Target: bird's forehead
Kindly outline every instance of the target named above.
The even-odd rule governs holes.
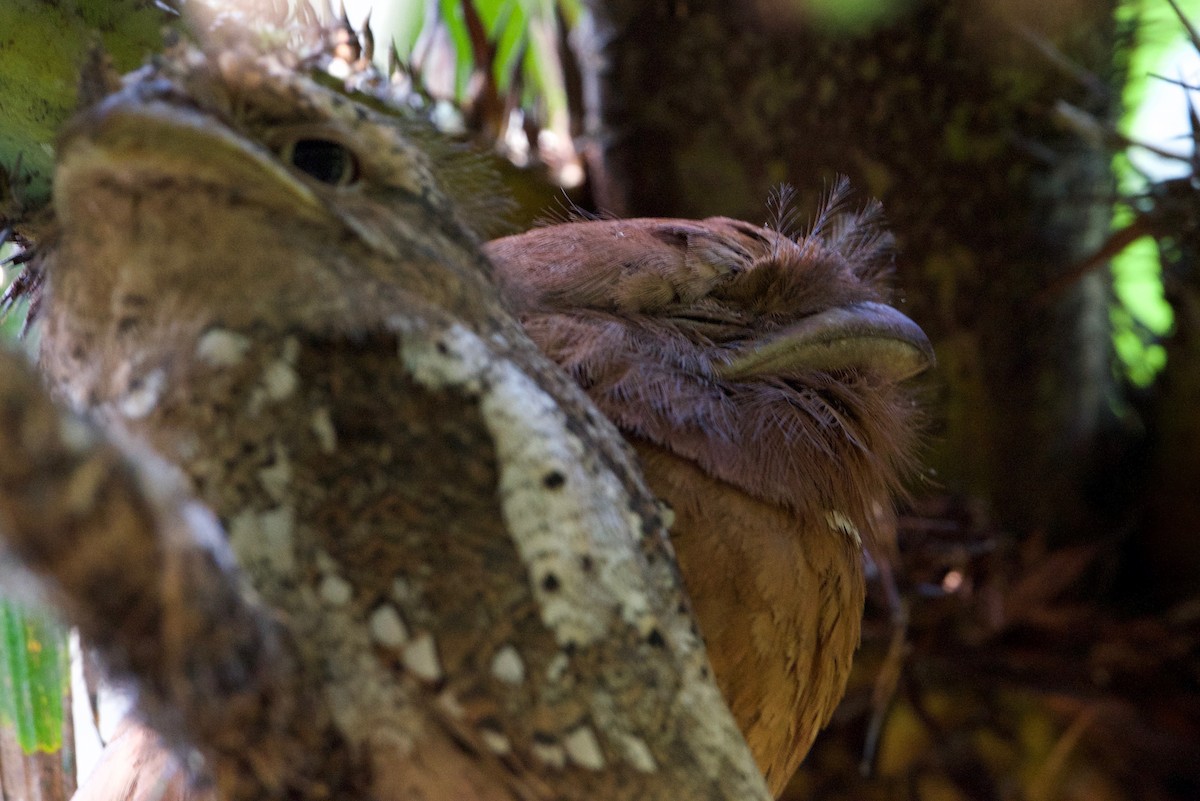
[[[363,172],[364,183],[399,186],[417,195],[440,181],[436,156],[430,155],[429,123],[397,108],[383,109],[378,100],[359,92],[351,92],[319,76],[324,74],[320,66],[286,52],[273,51],[261,52],[245,46],[211,53],[182,45],[136,79],[138,95],[149,97],[157,92],[165,99],[212,116],[219,123],[276,151],[282,144],[299,139],[334,140],[352,151]]]
[[[337,122],[349,129],[365,129],[380,120],[380,116],[343,93],[318,82],[281,55],[235,50],[210,54],[193,47],[174,51],[157,64],[152,71],[134,76],[142,92],[165,91],[202,111],[212,114],[225,122],[247,127],[304,122]]]

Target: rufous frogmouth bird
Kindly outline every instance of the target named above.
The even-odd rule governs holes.
[[[914,322],[884,302],[889,240],[876,223],[876,207],[838,216],[835,209],[846,186],[839,182],[810,233],[793,238],[763,226],[726,218],[597,220],[552,225],[494,241],[485,247],[503,287],[532,339],[582,386],[634,446],[652,489],[675,511],[672,538],[686,587],[691,595],[719,684],[774,794],[778,796],[843,695],[859,636],[864,597],[863,547],[884,538],[890,523],[891,498],[910,463],[916,430],[913,398],[900,385],[933,363],[932,345]]]

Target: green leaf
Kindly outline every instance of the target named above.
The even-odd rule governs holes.
[[[3,347],[5,342],[15,340],[23,327],[28,305],[28,301],[23,301],[5,315],[0,315],[0,347]],[[4,292],[11,281],[18,275],[22,268],[18,265],[0,266],[0,295]],[[15,245],[10,242],[0,245],[0,263],[15,255],[18,251]]]
[[[808,21],[828,31],[850,35],[869,32],[881,27],[913,6],[913,0],[790,0],[794,11],[802,11]]]
[[[580,15],[584,13],[584,8],[582,0],[559,0],[558,4],[559,12],[562,16],[568,29],[574,28],[578,21]]]
[[[1165,365],[1166,351],[1155,341],[1170,332],[1174,322],[1174,311],[1165,298],[1159,249],[1153,239],[1146,237],[1134,242],[1112,260],[1113,288],[1117,305],[1112,314],[1114,348],[1125,375],[1136,386],[1149,386]],[[1182,50],[1193,47],[1185,28],[1167,2],[1127,2],[1117,9],[1123,24],[1136,24],[1138,32],[1137,46],[1130,55],[1129,73],[1123,95],[1126,111],[1120,127],[1139,139],[1139,121],[1145,118],[1152,120],[1146,130],[1153,130],[1164,123],[1143,102],[1152,99],[1150,89],[1158,79],[1154,75],[1171,75],[1170,60]],[[1124,194],[1133,197],[1147,192],[1147,181],[1133,166],[1128,153],[1120,152],[1113,158],[1113,169]],[[1133,213],[1127,206],[1117,206],[1111,229],[1117,230],[1133,222]],[[1181,12],[1193,22],[1200,13],[1200,0],[1178,0]],[[1185,103],[1181,92],[1178,103]]]
[[[560,59],[557,22],[554,5],[545,0],[522,0],[527,19],[529,45],[525,54],[525,71],[528,81],[535,89],[544,104],[546,126],[560,135],[568,135],[569,119],[565,80]]]
[[[528,21],[520,5],[512,2],[506,4],[505,13],[497,19],[496,25],[488,30],[496,44],[496,50],[492,67],[494,79],[499,92],[504,93],[508,92],[516,77],[521,61],[522,54],[526,47],[528,26]]]
[[[411,62],[413,51],[426,23],[425,2],[395,2],[372,7],[373,18],[373,27],[389,33],[399,55],[405,60]]]
[[[8,314],[0,319],[0,343],[9,342],[18,338],[18,336],[23,327],[28,305],[27,302],[23,302]]]
[[[0,724],[14,727],[18,742],[27,754],[35,751],[54,752],[62,747],[64,697],[69,679],[68,649],[65,630],[30,610],[20,609],[0,601]]]
[[[455,53],[455,96],[460,103],[466,99],[469,80],[474,66],[474,56],[470,34],[467,25],[462,3],[469,0],[439,0],[440,13]]]
[[[473,0],[472,5],[480,18],[489,36],[494,36],[498,24],[511,13],[511,9],[515,0]]]
[[[1169,59],[1171,49],[1184,45],[1186,32],[1175,13],[1165,0],[1152,0],[1145,2],[1127,0],[1118,7],[1119,18],[1126,22],[1130,17],[1137,21],[1137,44],[1130,56],[1127,81],[1123,92],[1124,106],[1126,110],[1124,124],[1126,128],[1140,106],[1149,84],[1160,79],[1154,76],[1164,74],[1163,65]],[[1194,22],[1200,14],[1200,0],[1177,0],[1177,4],[1184,15]],[[1165,77],[1177,77],[1167,72]]]

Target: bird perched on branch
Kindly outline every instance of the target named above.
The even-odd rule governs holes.
[[[123,441],[138,441],[173,463],[194,504],[142,499],[132,473],[160,468],[137,451],[91,450],[71,425],[33,427],[57,460],[47,466],[70,502],[71,534],[95,530],[109,561],[54,560],[32,533],[61,529],[11,481],[0,496],[11,546],[62,586],[64,607],[143,689],[142,709],[180,750],[193,749],[225,799],[358,793],[439,799],[757,797],[762,786],[708,683],[668,561],[651,538],[636,546],[612,525],[655,531],[655,512],[599,422],[517,335],[417,133],[295,73],[297,64],[233,47],[207,53],[182,48],[120,86],[97,80],[92,104],[64,133],[55,188],[59,233],[46,254],[42,363],[60,397]],[[675,507],[675,543],[725,695],[772,786],[781,787],[842,692],[862,607],[861,539],[874,537],[910,442],[909,401],[895,386],[931,361],[928,344],[913,323],[880,302],[881,237],[868,219],[850,214],[796,239],[731,220],[572,223],[500,241],[489,248],[506,291],[534,340],[576,378],[635,445],[655,490]],[[244,595],[217,538],[226,533],[255,593]],[[121,495],[138,524],[112,528],[103,503]],[[86,506],[76,475],[113,484]],[[187,582],[188,593],[155,579],[160,568]],[[37,392],[10,372],[22,399]],[[53,472],[83,457],[78,475]]]
[[[793,239],[771,229],[733,220],[614,220],[558,224],[492,242],[485,247],[507,296],[535,342],[579,382],[634,446],[654,491],[674,508],[673,543],[723,692],[773,793],[779,794],[842,696],[858,638],[864,591],[862,548],[887,536],[890,498],[909,463],[914,437],[914,403],[899,384],[933,363],[930,345],[916,324],[882,302],[888,241],[874,220],[875,210],[837,215],[845,185],[838,184],[810,233]],[[153,743],[134,729],[117,742],[111,766],[82,789],[85,798],[109,801],[118,797],[101,782],[150,780],[120,766],[147,762]]]
[[[883,301],[889,242],[876,222],[877,207],[839,215],[846,184],[839,180],[811,231],[795,239],[759,225],[723,218],[702,220],[646,219],[585,221],[553,225],[488,243],[486,250],[530,337],[580,384],[633,445],[653,490],[675,510],[672,538],[720,686],[774,794],[780,793],[844,692],[859,632],[864,595],[862,549],[884,537],[898,480],[910,465],[915,426],[913,400],[899,385],[934,362],[931,346],[917,325]]]
[[[447,186],[449,165],[433,155],[428,130],[314,77],[304,55],[279,49],[286,35],[232,31],[195,47],[184,41],[122,81],[98,68],[86,76],[82,110],[64,129],[56,150],[53,235],[39,244],[41,369],[61,408],[15,354],[0,350],[0,567],[17,564],[96,649],[109,670],[136,687],[138,712],[222,801],[373,799],[377,801],[643,801],[768,799],[766,787],[714,682],[671,556],[662,513],[613,426],[531,343],[501,301],[488,263]]]

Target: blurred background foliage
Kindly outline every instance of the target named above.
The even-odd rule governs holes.
[[[1144,149],[1118,149],[1113,163],[1121,195],[1134,201],[1115,208],[1113,230],[1122,230],[1136,221],[1137,199],[1146,196],[1155,182],[1189,175],[1191,154],[1189,106],[1177,81],[1200,72],[1200,53],[1172,7],[1165,2],[1126,7],[1123,13],[1137,13],[1141,37],[1130,55],[1129,76],[1123,93],[1124,113],[1120,127],[1134,141],[1147,142],[1166,152],[1179,154],[1174,160]],[[1111,261],[1115,301],[1112,318],[1115,351],[1130,380],[1140,387],[1148,386],[1165,365],[1166,353],[1157,340],[1172,330],[1173,312],[1163,295],[1161,263],[1155,238],[1148,233],[1134,240]],[[1200,3],[1181,3],[1178,8],[1190,21],[1199,18]]]

